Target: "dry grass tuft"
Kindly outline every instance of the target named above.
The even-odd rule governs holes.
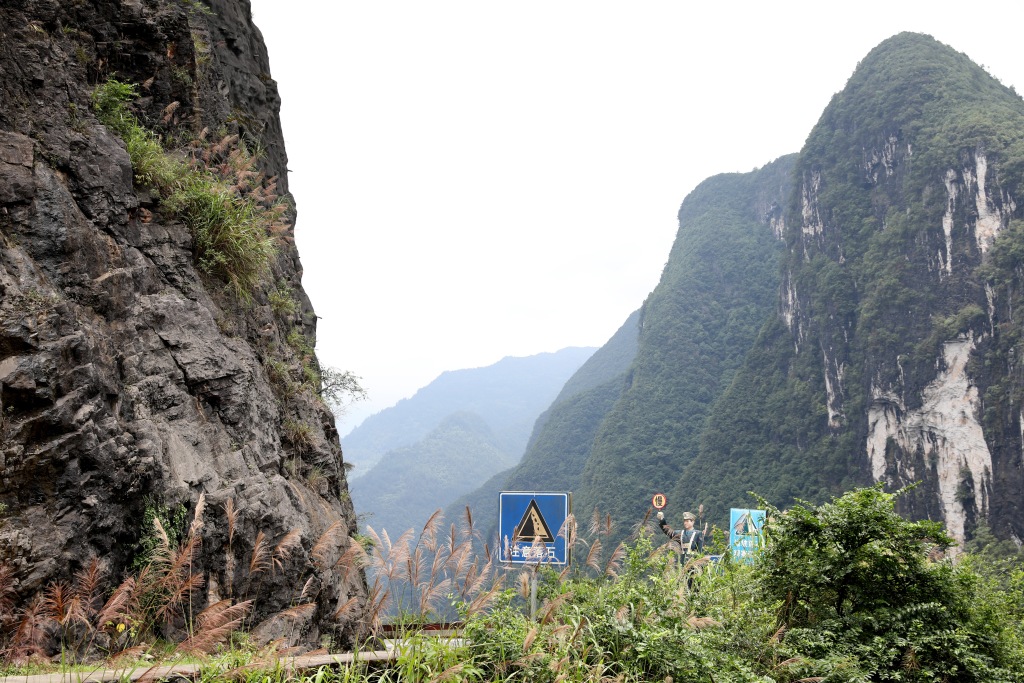
[[[196,632],[185,640],[179,647],[182,652],[210,654],[216,646],[225,641],[231,633],[241,625],[252,604],[251,600],[232,605],[230,600],[225,599],[211,605],[202,611],[196,619],[197,627]]]
[[[326,570],[328,562],[327,559],[328,553],[339,545],[340,541],[344,534],[346,526],[340,519],[329,526],[321,535],[317,540],[311,550],[310,555],[317,567],[322,570]]]
[[[270,568],[270,549],[264,533],[261,529],[257,534],[254,544],[249,566],[249,574],[252,576],[263,572]]]
[[[283,564],[290,556],[293,550],[301,545],[301,530],[297,528],[291,530],[278,542],[273,551],[271,557],[272,567],[278,570],[283,570]]]

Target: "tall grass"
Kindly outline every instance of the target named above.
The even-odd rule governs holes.
[[[25,606],[17,609],[13,566],[0,563],[0,656],[9,667],[49,661],[57,653],[63,665],[134,657],[147,653],[172,651],[180,654],[203,655],[216,651],[239,629],[253,606],[252,596],[242,600],[224,599],[199,609],[202,598],[199,591],[204,584],[203,575],[196,570],[197,558],[201,550],[205,496],[200,494],[186,535],[174,546],[159,516],[154,516],[152,533],[157,541],[148,546],[142,567],[124,579],[103,601],[106,573],[99,558],[92,558],[71,584],[55,581]],[[293,530],[283,535],[272,548],[261,533],[254,546],[248,572],[250,595],[259,595],[258,576],[265,571],[281,571],[300,542],[300,532]],[[232,500],[225,507],[229,529],[228,558],[233,557],[231,550],[237,514]],[[310,613],[308,605],[297,605],[271,618],[290,619]]]
[[[198,169],[185,174],[174,184],[173,189],[163,202],[163,207],[179,217],[189,229],[194,238],[198,265],[200,269],[227,282],[238,296],[245,298],[257,287],[268,262],[275,252],[274,239],[269,232],[277,222],[278,214],[268,210],[256,197],[240,195],[231,185],[209,173]]]
[[[203,271],[221,279],[245,302],[250,299],[275,252],[275,240],[285,234],[288,226],[282,218],[287,206],[276,194],[276,181],[256,170],[256,158],[236,136],[227,136],[212,144],[205,144],[200,135],[198,151],[175,153],[165,150],[158,136],[144,126],[128,107],[138,96],[135,86],[112,79],[96,87],[93,96],[93,107],[99,120],[123,138],[132,164],[136,185],[156,190],[164,211],[182,221],[193,235],[197,265]]]
[[[877,647],[903,647],[906,653],[892,669],[872,670],[869,657],[836,647],[844,636],[830,625],[787,633],[782,602],[765,590],[763,566],[732,561],[727,554],[718,561],[703,557],[681,565],[678,557],[647,522],[638,524],[632,537],[613,550],[602,549],[611,522],[597,514],[580,534],[572,515],[560,531],[577,560],[565,568],[500,566],[482,544],[468,509],[459,524],[447,524],[437,511],[416,534],[411,530],[392,538],[386,530],[369,530],[363,542],[344,538],[344,524],[330,525],[310,547],[309,556],[316,572],[332,572],[344,582],[363,567],[370,572],[369,595],[342,596],[335,607],[334,619],[364,624],[367,635],[359,649],[382,649],[387,613],[400,627],[393,661],[385,665],[364,663],[297,674],[275,660],[281,650],[248,648],[242,655],[230,645],[246,640],[235,633],[261,591],[257,580],[264,573],[286,571],[284,560],[303,541],[297,531],[272,539],[261,533],[252,544],[246,600],[214,603],[191,617],[189,598],[196,590],[190,567],[203,525],[194,521],[180,547],[159,544],[151,564],[125,582],[101,605],[99,571],[91,564],[68,586],[57,584],[11,618],[10,568],[0,567],[0,623],[5,624],[2,643],[9,662],[44,651],[46,638],[58,638],[69,660],[97,650],[83,645],[104,627],[111,638],[110,650],[127,651],[156,635],[158,625],[169,619],[187,625],[176,652],[224,653],[202,677],[206,681],[256,677],[266,682],[509,681],[552,683],[595,681],[745,681],[765,683],[809,683],[816,681],[930,680],[914,666],[927,643],[878,642]],[[957,588],[986,619],[1005,619],[1001,626],[970,638],[1000,638],[1003,663],[978,662],[992,681],[1014,681],[1024,674],[1024,629],[1019,622],[1024,610],[1024,571],[1015,565],[1008,580],[995,583],[970,579],[972,560],[958,568]],[[297,574],[293,605],[273,618],[300,621],[315,609],[310,578]],[[419,631],[418,625],[454,613],[460,620],[454,633],[439,638]],[[534,573],[539,584],[540,609],[531,618],[527,598]],[[229,544],[235,541],[234,502],[225,506],[229,522]],[[971,671],[958,670],[941,680],[975,681]],[[130,634],[113,643],[120,624],[128,624]]]

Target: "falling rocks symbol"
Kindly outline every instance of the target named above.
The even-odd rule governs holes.
[[[551,543],[555,541],[554,536],[542,515],[537,504],[536,500],[531,500],[520,522],[516,525],[515,536],[520,539],[525,541]]]

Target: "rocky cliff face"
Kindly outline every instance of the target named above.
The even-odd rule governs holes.
[[[963,55],[925,35],[900,34],[880,44],[862,61],[842,92],[836,95],[809,136],[796,167],[785,232],[788,254],[783,271],[778,317],[769,321],[727,396],[719,403],[704,435],[700,455],[686,473],[695,503],[741,507],[752,482],[761,482],[755,490],[780,506],[796,498],[823,500],[855,485],[882,482],[894,488],[916,486],[899,500],[902,514],[943,521],[954,538],[969,541],[977,524],[989,524],[1001,538],[1024,539],[1021,510],[1023,483],[1020,404],[1024,389],[1015,351],[1020,338],[1021,244],[1019,196],[1024,188],[1024,101]]]
[[[881,482],[893,490],[912,486],[899,497],[900,512],[914,518],[942,520],[956,540],[969,541],[980,524],[1019,544],[1024,540],[1024,366],[1020,361],[1024,283],[1024,100],[962,54],[924,35],[904,33],[883,42],[864,58],[845,87],[826,107],[798,157],[787,157],[755,173],[710,178],[687,197],[680,212],[680,231],[659,285],[642,308],[638,350],[617,392],[583,418],[537,426],[544,442],[561,444],[555,454],[570,465],[562,481],[575,488],[578,516],[598,507],[624,527],[645,514],[652,491],[665,491],[675,511],[703,508],[708,523],[724,526],[729,508],[756,505],[750,491],[782,508],[799,499],[822,502],[853,488]],[[553,460],[538,470],[528,454],[517,473],[527,478],[547,475]],[[781,240],[785,253],[774,260]]]
[[[185,0],[0,0],[0,431],[0,502],[6,507],[0,527],[0,561],[15,565],[18,596],[25,601],[53,580],[67,579],[95,556],[107,564],[111,583],[122,577],[140,552],[139,541],[154,532],[143,523],[149,510],[194,512],[201,493],[206,499],[201,551],[195,565],[205,579],[201,600],[256,597],[256,621],[297,603],[305,583],[308,618],[292,634],[311,642],[328,633],[351,637],[357,626],[333,617],[338,605],[366,596],[363,576],[329,569],[348,546],[355,523],[333,416],[316,394],[314,346],[315,318],[300,285],[301,269],[289,228],[278,231],[275,256],[247,300],[196,267],[194,235],[137,182],[123,141],[95,118],[90,100],[94,87],[112,77],[140,85],[133,112],[170,147],[194,147],[233,136],[263,150],[260,164],[267,176],[277,176],[276,194],[287,196],[286,159],[278,116],[279,100],[260,33],[251,20],[247,0],[207,0],[205,5]],[[257,597],[248,567],[258,532],[272,545],[295,529],[301,540],[279,570],[262,573]],[[231,524],[224,509],[237,510]]]
[[[829,430],[835,435],[851,429],[859,438],[873,480],[900,487],[919,481],[920,488],[902,502],[906,513],[944,520],[952,536],[963,542],[978,522],[991,521],[1001,534],[1023,538],[1018,516],[1021,477],[1019,444],[1003,452],[1003,463],[993,461],[993,446],[1019,441],[1019,433],[1009,433],[984,414],[1013,402],[1012,395],[985,392],[1013,376],[1002,357],[1018,335],[1012,307],[1014,285],[999,285],[993,258],[999,237],[1016,217],[1024,103],[963,56],[925,36],[902,33],[877,47],[822,116],[802,159],[801,230],[794,233],[787,280],[795,282],[784,309],[796,347],[821,356]],[[839,287],[856,305],[840,313],[811,302],[827,281],[807,278],[810,263],[827,258],[850,283]],[[877,115],[865,114],[866,103],[873,102]],[[996,470],[1004,474],[995,487]]]

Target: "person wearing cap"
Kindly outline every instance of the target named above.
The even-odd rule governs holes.
[[[680,544],[682,554],[681,559],[685,562],[691,554],[703,552],[704,540],[702,532],[693,528],[696,518],[694,514],[688,511],[683,513],[683,530],[672,530],[665,520],[663,512],[659,511],[657,517],[660,529],[671,539]]]

